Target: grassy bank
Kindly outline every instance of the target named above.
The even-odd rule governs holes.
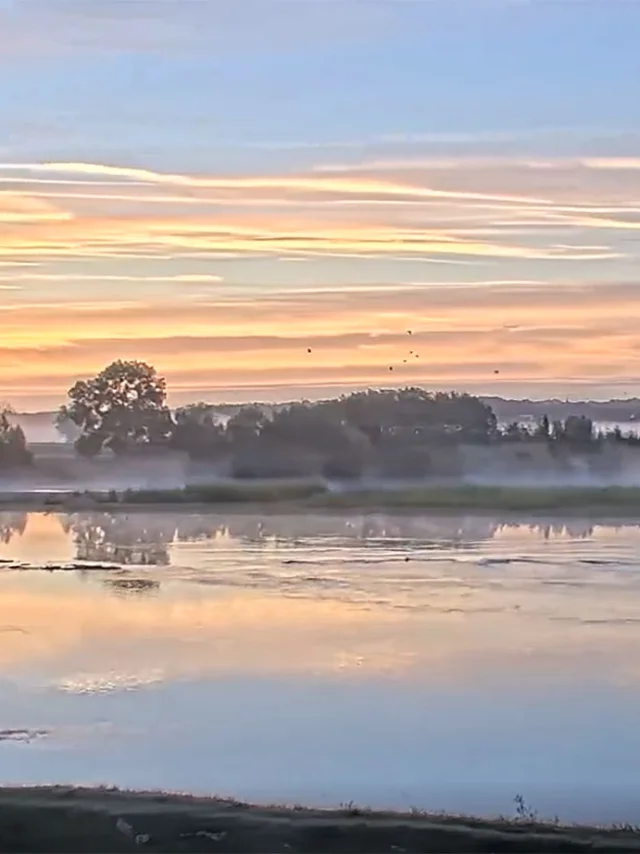
[[[393,509],[473,511],[583,512],[632,517],[640,513],[640,487],[542,487],[538,488],[497,486],[450,485],[419,486],[396,489],[391,488],[331,490],[322,482],[259,482],[230,481],[204,485],[194,485],[176,489],[144,489],[123,491],[89,491],[73,494],[53,491],[48,493],[0,491],[0,505],[7,507],[85,509],[98,505],[110,508],[202,506],[227,506],[282,509],[289,511],[311,509]]]
[[[278,483],[270,484],[230,483],[188,487],[180,490],[160,490],[128,491],[123,496],[123,502],[132,504],[187,503],[214,504],[251,503],[263,504],[300,503],[310,507],[347,508],[390,508],[496,510],[550,510],[605,508],[627,511],[640,510],[640,488],[631,487],[581,488],[572,487],[542,488],[480,486],[465,485],[408,487],[397,489],[351,489],[344,491],[331,491],[323,483]]]
[[[370,490],[353,492],[329,493],[313,497],[312,502],[337,507],[373,507],[377,506],[425,509],[533,511],[589,510],[593,508],[631,513],[640,511],[640,488],[632,487],[581,488],[577,487],[551,487],[539,488],[462,485],[412,488],[397,490]]]
[[[438,815],[371,812],[350,806],[337,811],[321,811],[296,808],[250,806],[232,801],[152,793],[132,793],[108,789],[52,788],[0,789],[0,851],[13,852],[166,852],[234,852],[240,854],[271,852],[320,854],[324,852],[386,852],[398,854],[413,852],[616,852],[640,850],[640,831],[631,828],[605,830],[586,827],[565,827],[522,820],[486,820]]]

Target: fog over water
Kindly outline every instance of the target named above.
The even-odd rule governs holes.
[[[144,511],[130,514],[0,514],[0,724],[0,758],[4,782],[83,782],[226,793],[242,798],[330,805],[351,800],[365,804],[509,814],[517,792],[543,814],[604,821],[640,821],[634,796],[640,741],[637,724],[640,690],[637,652],[640,639],[640,525],[629,521],[614,525],[593,520],[437,514],[200,514]]]

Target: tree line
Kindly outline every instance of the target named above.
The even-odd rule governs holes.
[[[545,416],[534,427],[515,423],[501,428],[491,407],[475,396],[462,393],[430,392],[422,388],[372,389],[317,402],[302,401],[271,409],[252,403],[241,407],[229,418],[220,417],[213,405],[199,402],[172,410],[167,403],[167,383],[152,366],[142,361],[117,360],[91,378],[77,382],[68,390],[68,401],[57,413],[55,425],[81,456],[93,457],[107,450],[118,456],[173,450],[184,452],[193,460],[226,465],[229,474],[236,477],[285,477],[318,472],[332,478],[356,478],[373,466],[378,475],[393,477],[410,477],[452,472],[458,446],[469,444],[545,442],[559,454],[563,448],[597,449],[605,442],[640,442],[617,431],[607,434],[597,433],[590,418],[574,415],[553,423]],[[9,413],[0,416],[0,465],[29,463],[30,456],[22,429],[12,426]]]

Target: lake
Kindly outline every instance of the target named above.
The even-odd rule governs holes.
[[[516,793],[542,815],[581,820],[640,822],[637,788],[640,757],[640,530],[639,524],[465,515],[300,514],[296,515],[157,513],[0,514],[0,763],[4,783],[97,783],[232,795],[242,799],[325,805],[344,803],[512,815]]]

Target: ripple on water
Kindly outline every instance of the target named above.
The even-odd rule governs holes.
[[[640,698],[637,651],[640,640],[640,525],[438,514],[235,515],[142,513],[0,514],[0,655],[0,749],[4,778],[19,782],[111,782],[126,786],[228,791],[240,797],[346,800],[439,809],[438,793],[448,792],[446,807],[506,812],[518,790],[535,802],[535,792],[555,791],[558,813],[592,779],[594,792],[582,795],[590,817],[609,817],[608,792],[635,785],[640,744],[636,712]]]

